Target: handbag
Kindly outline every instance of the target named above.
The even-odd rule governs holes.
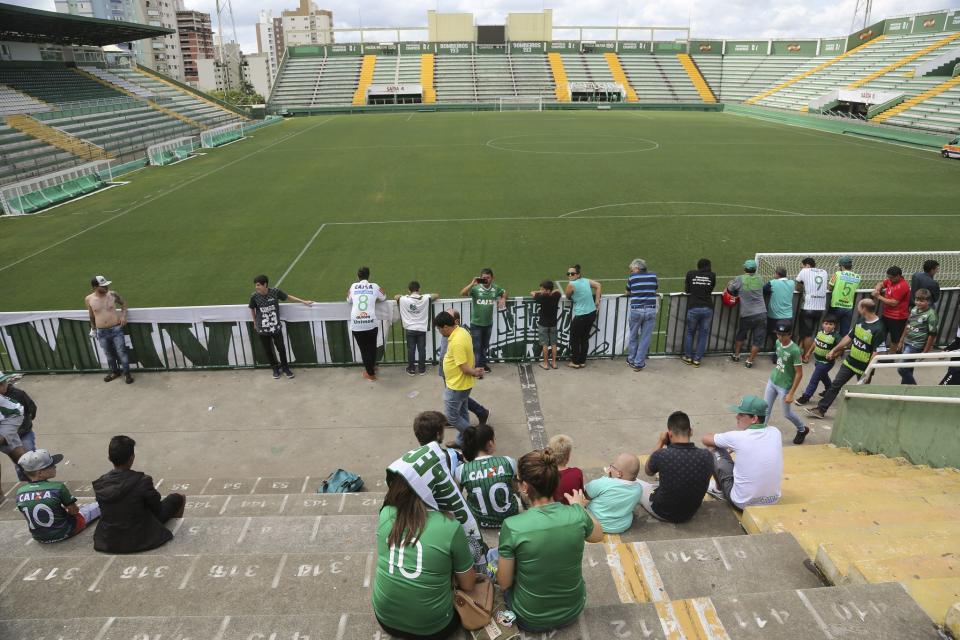
[[[478,630],[489,624],[493,617],[494,599],[494,591],[493,582],[485,576],[477,576],[477,581],[474,589],[468,592],[454,587],[454,605],[460,617],[462,625],[466,630]]]
[[[336,493],[353,493],[361,491],[364,485],[362,478],[356,474],[342,469],[338,469],[326,478],[317,490],[317,494]]]

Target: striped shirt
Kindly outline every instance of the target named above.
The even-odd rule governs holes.
[[[655,308],[657,301],[656,293],[658,288],[658,280],[656,274],[651,272],[630,273],[627,280],[627,292],[630,298],[630,309],[645,308]]]

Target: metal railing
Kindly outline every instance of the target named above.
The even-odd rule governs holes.
[[[858,384],[867,384],[871,377],[872,373],[878,369],[903,368],[948,368],[960,366],[960,353],[948,351],[939,352],[915,353],[884,353],[875,355],[866,368]]]

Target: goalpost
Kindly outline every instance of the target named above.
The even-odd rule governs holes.
[[[242,121],[206,130],[201,132],[201,142],[203,148],[210,148],[223,145],[241,139],[244,134]]]
[[[181,137],[152,145],[147,150],[147,155],[150,164],[154,166],[161,166],[170,164],[187,158],[196,147],[196,141],[195,137]]]
[[[543,111],[543,101],[541,96],[507,96],[498,98],[498,111]]]
[[[819,268],[832,272],[836,270],[838,258],[849,255],[853,262],[852,270],[863,277],[861,288],[871,288],[877,283],[886,278],[886,270],[893,265],[901,267],[905,278],[909,280],[912,274],[922,270],[923,263],[927,260],[936,260],[941,265],[937,278],[942,287],[951,287],[960,286],[960,251],[925,251],[923,252],[844,252],[822,253],[757,253],[755,257],[758,264],[757,274],[767,279],[774,278],[776,267],[783,267],[788,270],[788,274],[795,275],[801,267],[801,260],[807,257],[813,258]]]

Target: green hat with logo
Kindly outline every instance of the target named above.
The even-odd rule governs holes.
[[[743,264],[743,268],[747,270],[755,271],[758,267],[756,260],[752,259],[747,259]]]
[[[848,256],[841,256],[838,260],[838,266],[845,266],[849,267],[853,265],[853,261],[852,257]]]
[[[739,404],[729,406],[730,411],[736,413],[740,413],[763,417],[767,414],[767,403],[762,399],[756,396],[750,395],[742,397]]]

